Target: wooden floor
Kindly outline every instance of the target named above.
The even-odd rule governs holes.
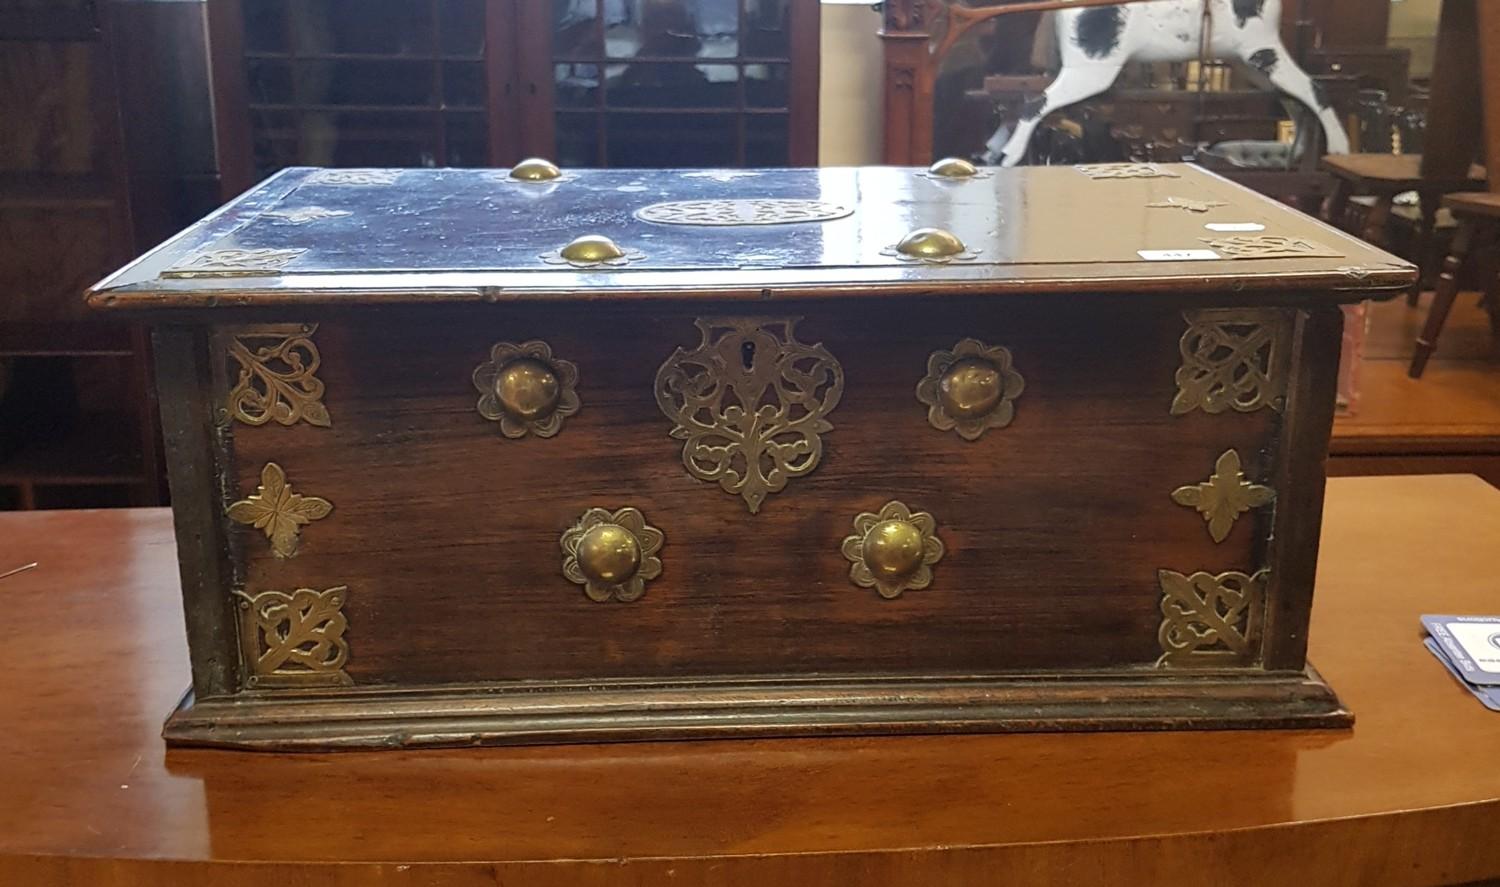
[[[1421,380],[1411,380],[1406,374],[1416,336],[1426,316],[1432,295],[1429,291],[1418,307],[1409,307],[1402,298],[1372,306],[1357,413],[1336,419],[1329,466],[1330,475],[1475,473],[1500,487],[1500,347],[1491,336],[1488,321],[1475,293],[1463,293],[1453,309],[1435,355]]]

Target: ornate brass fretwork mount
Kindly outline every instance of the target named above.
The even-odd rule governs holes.
[[[322,402],[324,383],[315,376],[322,360],[311,338],[317,328],[316,324],[284,324],[235,328],[225,337],[229,354],[238,365],[238,379],[228,395],[227,412],[231,418],[256,427],[274,421],[287,427],[301,421],[319,427],[330,427],[331,417]]]
[[[1152,163],[1119,162],[1113,163],[1080,164],[1074,168],[1093,179],[1160,178],[1180,178],[1177,173]]]
[[[1238,235],[1215,238],[1199,238],[1222,256],[1235,259],[1300,258],[1305,257],[1338,257],[1342,255],[1317,242],[1304,238],[1279,235]]]
[[[1188,325],[1179,342],[1182,364],[1176,372],[1177,393],[1170,407],[1171,415],[1181,415],[1198,408],[1215,415],[1230,409],[1249,413],[1262,408],[1282,409],[1286,381],[1289,344],[1289,319],[1285,312],[1274,309],[1202,309],[1183,313]]]
[[[932,566],[945,554],[944,544],[936,535],[936,522],[928,512],[913,512],[900,501],[892,500],[884,505],[878,513],[862,512],[853,519],[854,533],[843,540],[841,552],[851,562],[850,580],[860,588],[875,588],[881,597],[892,600],[907,590],[919,590],[930,586],[933,576]]]
[[[1189,198],[1173,196],[1167,196],[1161,200],[1145,204],[1149,208],[1175,208],[1194,213],[1206,213],[1211,209],[1226,206],[1227,202],[1212,200],[1200,200]]]
[[[279,558],[293,557],[297,550],[301,527],[328,516],[333,510],[332,503],[322,498],[294,493],[283,470],[277,463],[268,462],[262,470],[260,484],[255,493],[230,505],[226,513],[232,520],[261,530],[269,541],[273,552]]]
[[[635,216],[644,221],[660,224],[695,226],[756,226],[829,221],[851,215],[852,207],[815,200],[768,198],[714,199],[664,202],[646,206],[636,211]]]
[[[1251,482],[1245,478],[1238,452],[1232,448],[1224,452],[1216,462],[1214,472],[1205,482],[1181,486],[1172,492],[1171,499],[1178,504],[1195,508],[1202,514],[1214,542],[1222,542],[1228,535],[1238,517],[1249,509],[1264,506],[1273,501],[1275,494],[1272,488]]]
[[[576,390],[579,371],[574,363],[554,357],[550,344],[538,339],[520,343],[499,342],[492,347],[489,360],[476,368],[472,376],[474,385],[481,393],[476,409],[483,418],[499,423],[501,432],[507,438],[517,439],[532,434],[546,439],[559,433],[565,419],[577,413],[581,405]]]
[[[193,254],[163,271],[161,278],[213,278],[278,276],[288,265],[308,251],[302,248],[227,248],[210,250]]]
[[[1013,420],[1014,402],[1024,389],[1024,378],[1013,368],[1011,353],[1005,347],[990,346],[976,339],[966,338],[957,343],[952,350],[936,350],[929,356],[926,374],[916,386],[916,398],[928,408],[928,424],[941,431],[955,430],[964,440],[977,440],[987,429],[1005,427]]]
[[[826,417],[838,404],[844,388],[843,368],[821,343],[810,345],[799,342],[794,334],[798,318],[760,318],[730,317],[696,319],[702,338],[693,350],[677,349],[659,368],[655,382],[656,403],[674,424],[669,435],[684,442],[682,456],[687,472],[697,479],[716,483],[726,492],[742,497],[751,513],[756,513],[767,495],[782,490],[790,479],[812,472],[822,456],[822,435],[833,427]]]
[[[321,591],[303,587],[292,592],[265,591],[252,595],[236,592],[242,617],[240,636],[245,661],[249,671],[245,683],[250,687],[348,685],[353,682],[344,670],[350,651],[344,636],[348,623],[342,609],[347,597],[348,587],[338,586]]]
[[[1263,569],[1252,575],[1234,571],[1217,574],[1198,572],[1187,575],[1169,570],[1159,570],[1159,580],[1163,596],[1160,606],[1163,617],[1158,636],[1163,653],[1156,664],[1160,667],[1215,667],[1250,664],[1254,659],[1268,570]]]
[[[623,602],[635,601],[644,594],[646,582],[660,575],[662,568],[659,552],[664,542],[664,533],[648,524],[641,511],[632,507],[624,507],[612,513],[604,508],[590,508],[559,539],[564,556],[562,568],[566,578],[583,587],[588,598],[600,603],[613,599]]]

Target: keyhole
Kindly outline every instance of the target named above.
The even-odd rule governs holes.
[[[741,346],[741,355],[744,368],[747,372],[753,370],[756,350],[756,344],[752,341],[744,341]]]

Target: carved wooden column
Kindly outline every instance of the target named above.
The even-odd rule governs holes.
[[[884,128],[883,161],[893,165],[925,165],[931,161],[933,116],[932,75],[928,46],[930,36],[927,30],[936,0],[885,0],[881,36],[884,59]]]

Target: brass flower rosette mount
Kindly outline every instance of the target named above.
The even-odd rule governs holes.
[[[1014,402],[1024,390],[1024,378],[1014,369],[1011,352],[1003,347],[991,346],[972,338],[964,338],[950,350],[936,350],[929,356],[927,372],[915,388],[918,401],[928,406],[928,423],[939,431],[955,430],[964,440],[976,441],[986,430],[1008,426],[1014,417]]]
[[[492,347],[489,360],[476,368],[473,374],[474,385],[481,393],[476,409],[483,418],[499,423],[501,432],[506,438],[517,439],[531,434],[543,438],[553,437],[561,429],[564,419],[577,413],[581,406],[576,390],[578,372],[575,363],[554,357],[550,346],[545,341],[533,340],[518,344],[506,342],[497,343]]]
[[[884,599],[895,599],[908,589],[919,590],[929,586],[933,578],[932,568],[945,554],[945,545],[935,534],[936,522],[928,512],[913,512],[903,502],[891,500],[878,513],[862,512],[853,519],[854,533],[843,540],[841,552],[851,563],[850,580],[861,588],[875,588]]]
[[[664,542],[664,533],[648,524],[641,511],[632,507],[624,507],[612,513],[605,508],[590,508],[559,539],[564,554],[562,572],[567,579],[582,586],[589,600],[603,602],[613,599],[623,602],[635,601],[644,594],[646,582],[659,576],[662,570],[662,562],[658,554]]]

